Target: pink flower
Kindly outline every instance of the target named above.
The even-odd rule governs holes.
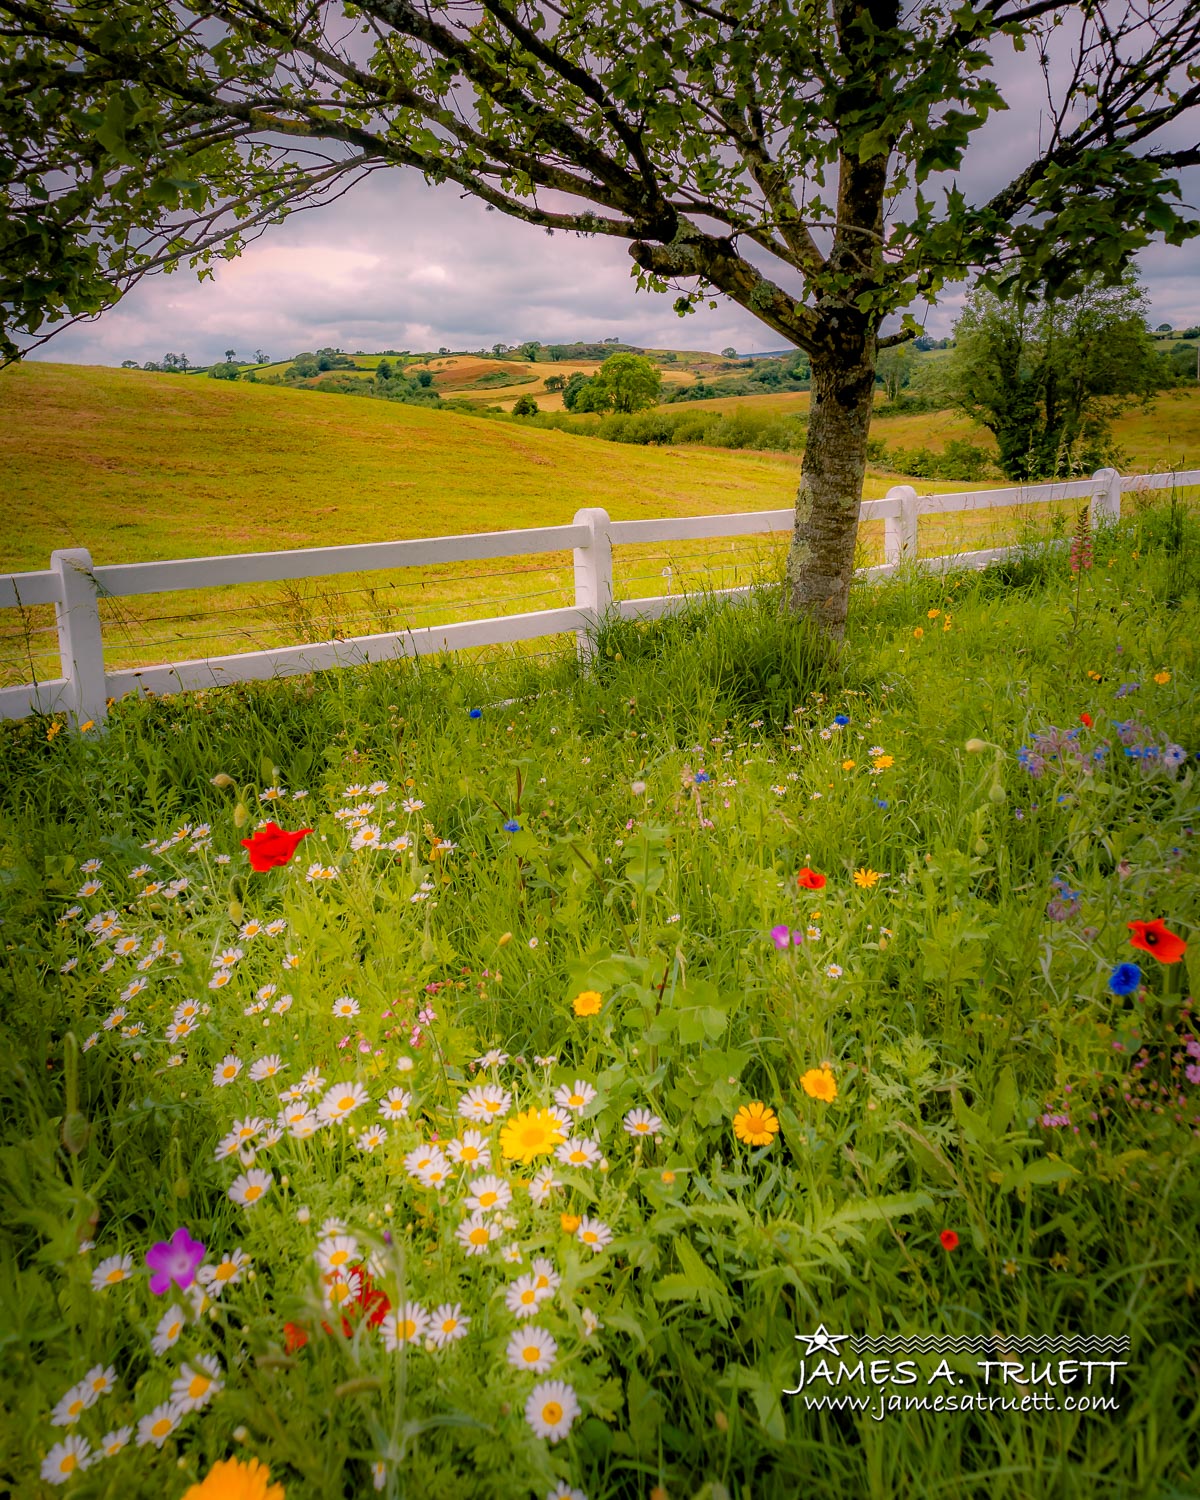
[[[165,1295],[173,1282],[180,1290],[186,1290],[194,1281],[196,1271],[205,1255],[206,1247],[202,1242],[192,1240],[186,1227],[181,1227],[175,1231],[170,1240],[157,1243],[146,1252],[145,1260],[148,1268],[152,1273],[148,1287],[154,1295]]]

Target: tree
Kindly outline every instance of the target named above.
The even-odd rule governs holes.
[[[434,380],[433,373],[427,369],[422,369],[416,373],[415,378],[419,387],[426,389],[432,387]]]
[[[393,374],[393,367],[387,358],[381,358],[378,362],[375,372],[375,380],[385,383],[391,379]]]
[[[1156,326],[1155,333],[1162,335],[1168,335],[1173,333],[1173,325],[1165,322]]]
[[[522,393],[516,400],[512,408],[512,415],[519,417],[537,415],[539,408],[536,399],[528,393]]]
[[[540,346],[539,342],[535,340],[531,340],[522,343],[518,348],[518,353],[521,359],[530,362],[537,362]]]
[[[813,398],[787,573],[787,603],[839,634],[846,615],[878,353],[918,331],[915,321],[885,336],[882,325],[977,268],[995,289],[1070,294],[1097,271],[1113,276],[1154,236],[1179,245],[1200,229],[1185,207],[1178,172],[1200,161],[1200,132],[1186,128],[1200,103],[1200,8],[1177,0],[969,0],[913,6],[890,0],[680,0],[676,6],[569,0],[548,7],[510,0],[455,6],[410,0],[333,0],[307,7],[283,0],[0,1],[0,132],[10,164],[0,178],[0,334],[9,356],[52,319],[96,313],[146,273],[233,254],[289,212],[332,200],[387,165],[410,169],[544,230],[608,236],[626,244],[643,287],[677,290],[681,312],[720,292],[811,358]],[[1014,48],[1043,66],[1049,96],[1037,145],[1009,182],[981,195],[967,148],[993,113],[1006,107],[1000,80]]]
[[[982,290],[972,295],[955,327],[955,349],[942,361],[938,376],[954,403],[992,431],[998,444],[1000,469],[1019,483],[1094,468],[1110,459],[1109,426],[1111,417],[1133,400],[1150,395],[1162,382],[1162,363],[1146,325],[1144,296],[1131,279],[1114,289],[1097,284],[1075,296],[1034,303],[1019,298],[1009,304]]]
[[[580,392],[583,388],[591,383],[589,377],[582,372],[576,371],[567,378],[563,387],[563,403],[566,410],[574,410]]]
[[[877,378],[883,386],[889,402],[896,400],[904,387],[908,385],[914,365],[914,352],[912,344],[904,344],[882,351],[877,359]]]
[[[121,368],[132,369],[139,368],[139,362],[134,359],[124,359],[121,364]]]
[[[227,349],[224,355],[226,364],[232,364],[237,360],[236,350],[232,349]]]
[[[737,350],[732,346],[728,346],[721,351],[722,357],[726,359],[733,359],[737,357]]]
[[[561,391],[566,383],[564,377],[560,375],[552,375],[545,378],[544,383],[544,389],[548,392],[552,392]]]
[[[265,353],[262,349],[257,349],[254,356],[256,364],[261,365],[270,363],[269,355]]]
[[[621,352],[609,356],[602,364],[594,379],[598,389],[607,399],[606,404],[616,412],[629,413],[656,404],[660,393],[662,380],[661,373],[652,361],[644,356]]]

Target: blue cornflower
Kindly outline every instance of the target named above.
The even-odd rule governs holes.
[[[704,771],[699,771],[694,774],[694,783],[698,785],[707,783],[710,779],[709,774]]]
[[[1184,763],[1188,757],[1182,746],[1171,742],[1164,751],[1162,757],[1164,765],[1173,769]]]
[[[1139,988],[1141,981],[1141,971],[1137,964],[1129,962],[1122,962],[1113,969],[1108,982],[1109,989],[1115,996],[1125,996],[1134,992]]]
[[[513,832],[519,831],[520,825],[518,821],[514,819],[508,819],[503,825],[504,831]]]
[[[1127,696],[1140,689],[1141,684],[1137,682],[1129,682],[1118,687],[1115,694],[1115,698],[1122,698]]]
[[[468,715],[470,719],[475,720],[480,719],[482,715],[482,710],[478,708],[471,708]]]
[[[834,725],[838,727],[846,727],[850,722],[850,716],[843,714],[837,714],[833,721]]]
[[[889,804],[886,799],[875,798],[874,801],[875,806],[883,810],[887,810]]]

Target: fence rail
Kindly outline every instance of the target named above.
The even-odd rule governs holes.
[[[0,609],[54,605],[62,675],[54,679],[0,689],[0,719],[64,711],[77,723],[104,721],[107,702],[138,691],[176,692],[445,651],[512,643],[573,631],[585,656],[598,624],[610,611],[625,617],[655,618],[687,605],[687,593],[615,601],[612,548],[618,546],[791,531],[795,516],[791,509],[686,518],[613,521],[602,508],[580,510],[569,525],[411,540],[96,567],[83,547],[54,551],[49,569],[0,576]],[[105,671],[100,599],[242,584],[255,584],[568,551],[573,552],[575,601],[572,606],[145,667]],[[1088,479],[1056,484],[921,496],[909,485],[894,486],[883,499],[862,502],[860,519],[884,522],[884,563],[859,570],[859,577],[883,578],[907,561],[929,569],[984,565],[1017,550],[1011,546],[923,559],[918,556],[919,516],[1074,499],[1089,500],[1093,523],[1119,520],[1122,494],[1200,484],[1200,470],[1126,477],[1106,468]],[[745,587],[714,591],[732,600],[747,594]]]

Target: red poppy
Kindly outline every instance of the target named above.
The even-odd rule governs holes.
[[[285,1347],[288,1354],[296,1352],[307,1344],[309,1337],[308,1333],[300,1326],[291,1322],[285,1322],[284,1327]]]
[[[959,1246],[960,1240],[958,1235],[954,1230],[946,1229],[940,1232],[939,1238],[942,1248],[948,1252],[952,1252]]]
[[[1082,712],[1079,717],[1080,721],[1084,726],[1089,728],[1093,727],[1093,719],[1089,712]]]
[[[284,831],[273,822],[268,822],[263,829],[259,830],[251,838],[240,841],[248,852],[252,871],[265,872],[275,867],[285,865],[291,860],[300,841],[314,829],[308,828],[296,831]]]
[[[797,885],[803,889],[816,891],[826,887],[826,877],[805,865],[797,875]]]
[[[1148,922],[1140,921],[1129,922],[1128,927],[1133,935],[1130,940],[1132,946],[1150,954],[1163,964],[1179,963],[1187,949],[1187,942],[1167,928],[1160,918]]]

